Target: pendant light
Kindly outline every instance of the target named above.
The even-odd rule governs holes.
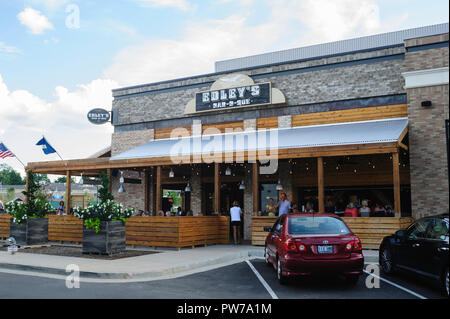
[[[245,188],[244,180],[242,180],[240,185],[239,186],[239,190],[245,190],[246,186]]]
[[[282,191],[283,190],[283,186],[282,186],[279,178],[277,185],[276,186],[276,190],[278,191]]]
[[[169,173],[169,178],[174,178],[174,172],[172,168]]]
[[[229,166],[226,168],[225,175],[227,176],[231,176],[232,172],[231,173],[231,168]]]
[[[189,182],[185,188],[185,192],[191,192],[191,188]]]
[[[81,173],[81,177],[79,181],[79,184],[82,185],[83,185],[84,182],[83,177],[83,173]]]
[[[125,193],[125,190],[123,186],[124,181],[123,172],[124,171],[119,172],[121,173],[121,176],[119,180],[120,184],[120,186],[118,192],[119,194],[124,193]]]

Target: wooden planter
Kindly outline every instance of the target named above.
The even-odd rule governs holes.
[[[116,253],[122,252],[126,250],[126,229],[124,223],[121,221],[102,221],[100,224],[100,230],[97,234],[94,229],[87,229],[83,224],[83,236],[82,251],[83,253],[104,254],[110,255]]]
[[[27,245],[45,244],[48,243],[48,218],[31,218],[27,220],[24,224],[20,225],[13,222],[13,217],[10,220],[10,236],[15,238],[17,244],[22,246]]]

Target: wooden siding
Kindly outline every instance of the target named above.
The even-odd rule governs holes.
[[[362,243],[363,249],[378,249],[383,238],[394,233],[398,230],[407,228],[414,220],[412,217],[403,217],[399,218],[393,217],[353,217],[355,218],[345,217],[343,219],[354,233],[361,239]],[[264,226],[273,226],[277,218],[278,217],[252,217],[252,245],[264,246],[268,232],[264,232]]]
[[[229,244],[229,217],[224,216],[162,217],[151,216],[149,217],[132,217],[127,219],[126,228],[126,243],[129,245],[138,245],[160,247],[186,247],[198,245],[217,244]],[[83,221],[73,216],[63,216],[49,215],[49,232],[48,236],[50,241],[76,242],[81,243],[83,239]],[[9,237],[9,232],[10,216],[3,213],[0,217],[0,238],[5,238]]]
[[[323,112],[304,114],[296,115],[292,116],[292,127],[315,125],[340,123],[373,120],[393,118],[404,117],[408,117],[407,104],[401,104],[399,105],[395,105],[371,107],[344,110]]]
[[[277,219],[278,217],[257,216],[259,217],[252,217],[252,245],[260,246],[264,246],[265,244],[265,240],[268,234],[268,232],[264,231],[264,226],[268,226],[272,227]]]
[[[382,239],[386,236],[393,234],[398,230],[407,228],[414,220],[413,218],[409,217],[369,217],[344,217],[343,219],[349,227],[361,240],[363,249],[379,249]]]
[[[161,128],[155,129],[154,135],[154,139],[162,139],[171,138],[172,131],[176,129],[181,129],[180,131],[183,129],[187,130],[188,134],[187,136],[190,136],[192,131],[192,130],[191,126],[180,126],[182,127],[177,127]],[[182,134],[176,134],[179,136]]]
[[[10,231],[10,220],[11,216],[8,214],[0,214],[0,239],[2,238],[4,239],[8,237],[9,237]]]

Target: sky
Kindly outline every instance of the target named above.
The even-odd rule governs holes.
[[[227,59],[405,29],[449,22],[449,5],[448,0],[196,0],[0,0],[0,139],[23,163],[60,160],[56,154],[45,155],[40,147],[34,145],[44,136],[65,160],[85,158],[110,145],[113,129],[110,124],[94,125],[88,122],[86,115],[90,110],[98,107],[110,110],[112,103],[111,89],[214,72],[214,62]],[[24,168],[14,157],[0,161],[9,165],[24,175]]]

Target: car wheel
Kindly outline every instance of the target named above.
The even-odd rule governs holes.
[[[348,275],[350,276],[346,276],[346,282],[348,285],[355,286],[357,283],[359,279],[359,275]]]
[[[282,273],[282,267],[281,262],[279,258],[277,258],[277,278],[279,282],[279,283],[283,285],[287,283],[287,279],[286,278]]]
[[[449,295],[449,267],[447,267],[444,274],[442,282],[442,291],[444,295],[448,297]]]
[[[269,258],[268,250],[267,246],[265,246],[264,253],[264,257],[266,265],[271,266],[271,264]]]
[[[379,254],[379,263],[383,272],[387,274],[392,274],[394,271],[394,267],[392,257],[392,255],[388,247],[382,247]]]

